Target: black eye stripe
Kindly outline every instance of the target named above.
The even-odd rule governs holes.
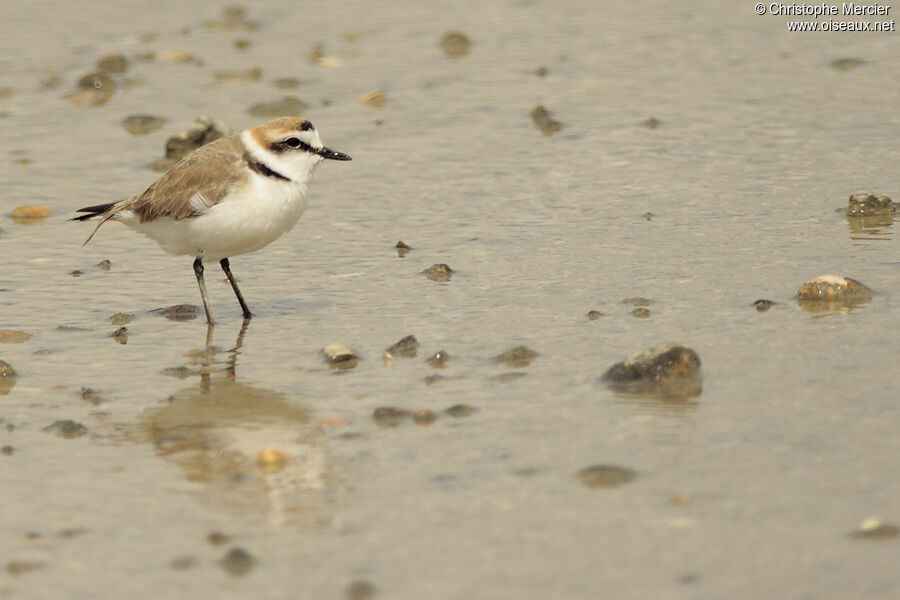
[[[295,150],[300,150],[316,154],[318,152],[310,146],[310,145],[295,137],[291,137],[284,140],[277,141],[270,144],[269,148],[274,152],[279,153]]]

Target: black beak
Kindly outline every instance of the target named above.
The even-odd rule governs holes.
[[[352,160],[350,156],[346,154],[324,147],[317,151],[317,155],[318,154],[325,159],[337,160],[342,161],[348,161]]]

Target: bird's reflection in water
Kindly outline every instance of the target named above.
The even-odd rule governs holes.
[[[199,493],[205,503],[237,514],[262,516],[276,524],[318,525],[329,521],[331,476],[323,436],[311,420],[307,409],[280,393],[238,381],[237,362],[249,322],[245,320],[233,348],[225,351],[212,346],[213,327],[209,327],[205,349],[190,353],[194,376],[199,376],[199,382],[183,389],[141,415],[134,433],[138,440],[152,443],[158,455],[179,468],[188,480],[203,485]]]

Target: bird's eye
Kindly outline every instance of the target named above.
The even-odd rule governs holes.
[[[293,148],[297,148],[301,146],[301,140],[297,138],[293,137],[289,138],[287,138],[284,143],[289,146]]]

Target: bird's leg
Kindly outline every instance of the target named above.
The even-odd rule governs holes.
[[[228,280],[236,295],[243,312],[244,319],[250,319],[252,315],[238,287],[230,269],[230,264],[228,258],[224,258],[219,262],[226,275]]]
[[[193,264],[194,271],[198,282],[202,300],[207,317],[207,321],[210,326],[214,325],[214,321],[212,316],[207,294],[205,283],[203,276],[204,269],[201,258],[197,257]]]

